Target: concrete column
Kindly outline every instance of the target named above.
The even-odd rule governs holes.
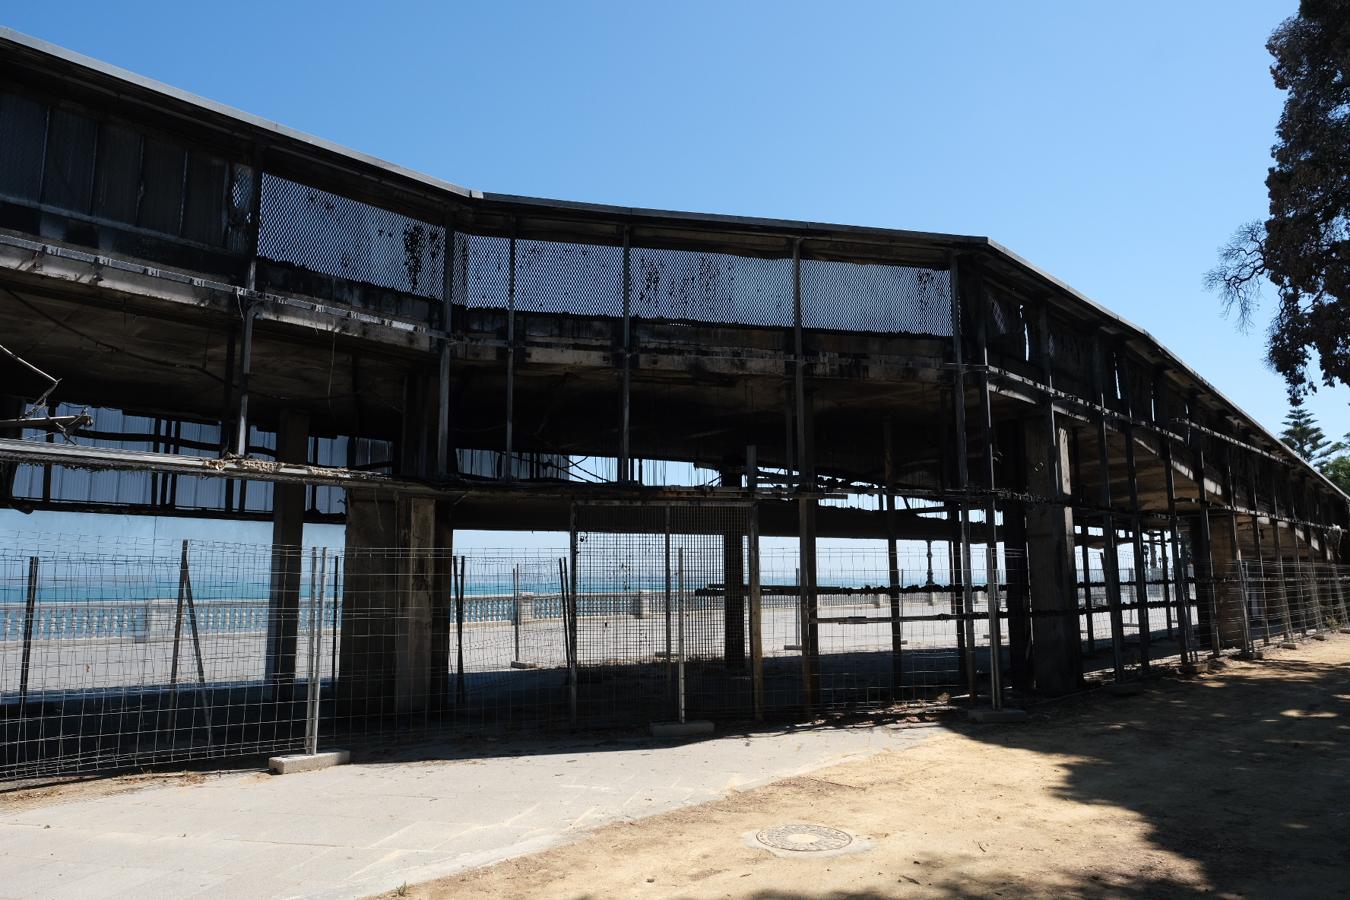
[[[417,713],[429,709],[432,693],[432,631],[435,588],[439,575],[435,561],[435,501],[425,498],[399,500],[397,513],[398,539],[396,546],[402,554],[396,571],[395,620],[395,708],[398,713]]]
[[[303,554],[302,547],[306,489],[303,484],[278,484],[273,485],[272,519],[273,528],[265,682],[275,699],[288,700],[292,697],[296,675],[296,652]],[[276,436],[276,457],[279,462],[304,464],[308,455],[308,413],[296,410],[282,410]]]
[[[1023,430],[1028,494],[1048,501],[1027,503],[1025,518],[1028,584],[1032,614],[1032,670],[1036,691],[1051,695],[1068,693],[1078,689],[1082,679],[1082,661],[1073,555],[1073,514],[1066,502],[1070,491],[1069,437],[1065,429],[1038,419],[1029,421]]]
[[[439,522],[435,501],[428,498],[399,498],[349,490],[340,674],[338,689],[339,716],[359,718],[426,713],[444,702],[448,665],[448,634],[449,564],[438,544],[449,539],[448,524],[443,516]]]
[[[1028,507],[1022,501],[1004,501],[1003,512],[1003,536],[1006,564],[1009,658],[1009,682],[1017,690],[1025,693],[1034,689],[1032,662],[1032,639],[1028,584],[1026,515]],[[1022,484],[1025,464],[1020,430],[1027,426],[1019,422],[1008,422],[999,426],[999,446],[1003,448],[999,481],[1006,485]]]

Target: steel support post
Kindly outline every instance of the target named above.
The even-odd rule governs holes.
[[[977,350],[977,362],[980,367],[979,379],[986,486],[989,492],[984,508],[986,539],[987,600],[990,653],[989,669],[991,707],[996,710],[1001,709],[1003,704],[1002,685],[1002,642],[1000,612],[1000,568],[998,562],[997,506],[994,493],[997,486],[995,443],[989,373],[988,330],[988,300],[981,282],[977,281],[972,295],[978,312],[975,318]]]
[[[892,659],[891,695],[894,701],[899,699],[903,683],[903,662],[902,653],[903,639],[901,615],[901,579],[899,570],[895,518],[893,427],[888,417],[883,423],[883,446],[885,491],[883,497],[887,536],[888,590]]]
[[[454,237],[451,217],[447,215],[444,222],[443,275],[441,305],[438,324],[442,333],[440,337],[438,378],[436,474],[443,479],[448,477],[451,471],[449,442],[452,345],[451,338],[453,325]]]
[[[1207,611],[1206,619],[1212,657],[1218,658],[1221,654],[1217,609],[1217,589],[1213,560],[1210,515],[1210,504],[1206,483],[1205,437],[1199,429],[1194,427],[1197,423],[1196,407],[1198,402],[1195,393],[1188,398],[1187,408],[1189,439],[1192,451],[1194,479],[1197,488],[1199,511],[1198,520],[1200,549],[1193,553],[1199,590],[1197,600],[1197,608]]]
[[[793,245],[794,350],[793,355],[795,414],[797,434],[796,451],[799,473],[799,490],[811,496],[801,496],[798,501],[799,567],[800,571],[799,614],[801,633],[803,704],[808,714],[819,705],[818,666],[819,656],[817,609],[816,521],[815,472],[813,422],[807,420],[812,413],[805,389],[805,359],[801,286],[801,243],[798,239]]]
[[[631,356],[632,330],[631,326],[630,241],[629,229],[623,228],[622,267],[622,342],[620,447],[616,475],[616,481],[628,481],[631,477],[630,411],[631,397]]]
[[[253,331],[257,307],[256,303],[252,303],[244,309],[241,336],[240,360],[238,368],[238,400],[235,445],[235,454],[240,457],[247,457],[249,425],[248,415],[249,405],[249,380],[253,350]]]
[[[1085,519],[1076,529],[1079,539],[1079,546],[1082,572],[1084,607],[1083,616],[1089,655],[1096,655],[1096,641],[1090,565],[1090,552],[1088,544],[1089,527]],[[1082,474],[1080,430],[1074,428],[1071,446],[1072,485],[1080,495],[1081,505],[1087,506],[1086,487]]]
[[[762,720],[764,715],[764,696],[761,587],[760,578],[760,555],[758,505],[752,502],[748,510],[748,539],[749,619],[753,714],[756,720]],[[749,485],[752,497],[755,489],[755,478],[751,476]]]
[[[968,452],[966,426],[965,368],[963,341],[963,320],[957,257],[953,253],[949,258],[953,360],[952,373],[952,401],[954,417],[954,450],[957,478],[960,567],[962,574],[962,610],[961,627],[965,635],[965,665],[970,703],[975,703],[978,693],[978,678],[974,649],[972,566],[970,537]]]
[[[513,219],[509,250],[506,358],[506,397],[505,444],[502,471],[502,480],[511,481],[514,477],[514,384],[516,351],[515,322],[516,269],[517,243],[515,232],[515,223]]]
[[[1239,538],[1236,487],[1232,472],[1231,446],[1225,445],[1224,449],[1222,474],[1224,481],[1224,489],[1230,512],[1228,517],[1229,525],[1229,538],[1233,547],[1234,563],[1238,569],[1241,618],[1239,622],[1243,655],[1250,657],[1254,651],[1250,623],[1250,603],[1247,593],[1246,569]],[[1255,507],[1254,497],[1252,502]]]
[[[1114,364],[1126,418],[1120,427],[1125,447],[1125,460],[1131,516],[1132,547],[1134,558],[1134,575],[1133,582],[1135,598],[1140,665],[1145,672],[1149,669],[1151,628],[1147,577],[1148,569],[1143,537],[1143,514],[1140,506],[1133,420],[1136,412],[1130,379],[1127,353],[1123,347],[1116,352]]]
[[[1171,587],[1176,610],[1176,618],[1180,656],[1183,664],[1193,664],[1194,651],[1190,615],[1190,584],[1184,558],[1177,504],[1173,451],[1171,439],[1159,431],[1159,461],[1163,470],[1168,528],[1167,550],[1172,564]],[[1173,421],[1170,411],[1168,384],[1165,372],[1160,369],[1155,372],[1153,383],[1155,407],[1154,420],[1171,429]]]
[[[1099,503],[1102,509],[1103,553],[1103,569],[1110,619],[1114,676],[1117,681],[1123,680],[1125,674],[1124,651],[1124,628],[1120,592],[1116,526],[1112,509],[1111,472],[1105,410],[1106,406],[1104,361],[1100,338],[1094,335],[1092,343],[1094,362],[1094,387],[1098,409],[1095,417],[1099,468]]]
[[[1258,577],[1263,643],[1267,646],[1271,645],[1268,586],[1264,568],[1264,557],[1263,536],[1260,521],[1257,469],[1259,464],[1259,459],[1252,457],[1249,470],[1248,488],[1251,505],[1251,523],[1255,560],[1258,567]]]

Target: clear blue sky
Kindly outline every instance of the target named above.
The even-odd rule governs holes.
[[[1239,334],[1200,285],[1217,249],[1238,224],[1265,214],[1264,177],[1282,98],[1270,82],[1264,40],[1296,2],[998,3],[876,4],[720,3],[321,4],[76,2],[10,5],[1,18],[9,26],[208,97],[466,186],[487,190],[609,203],[989,235],[1148,330],[1275,432],[1287,406],[1281,380],[1262,365],[1262,324],[1250,335]],[[1319,392],[1310,405],[1331,437],[1350,430],[1346,389]]]

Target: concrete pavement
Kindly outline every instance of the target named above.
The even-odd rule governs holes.
[[[930,726],[867,726],[729,735],[676,745],[648,739],[468,742],[451,745],[422,745],[324,771],[276,777],[256,771],[221,773],[98,796],[56,797],[39,805],[23,804],[22,795],[0,796],[0,898],[156,899],[161,898],[356,898],[539,850],[606,823],[646,816],[842,761],[913,745],[933,732]]]

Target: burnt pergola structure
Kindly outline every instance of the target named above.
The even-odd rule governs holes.
[[[1122,609],[1136,610],[1143,662],[1153,630],[1144,578],[1122,584],[1120,558],[1144,570],[1147,546],[1166,546],[1178,588],[1196,596],[1198,649],[1251,648],[1251,609],[1228,571],[1241,559],[1298,567],[1339,561],[1348,498],[1149,335],[987,238],[602,206],[471,191],[388,164],[4,30],[0,44],[0,506],[271,519],[277,547],[299,545],[304,521],[345,521],[348,549],[444,549],[456,529],[576,531],[578,509],[739,507],[747,514],[726,554],[756,553],[758,535],[794,536],[800,542],[801,699],[816,700],[816,539],[942,540],[956,546],[957,622],[974,618],[972,558],[995,546],[993,637],[1007,646],[991,686],[1057,694],[1083,682],[1077,548],[1102,547],[1116,668],[1121,668]],[[395,707],[434,701],[444,676],[442,581],[434,556],[394,611],[406,626],[378,636],[350,666],[376,666]],[[293,679],[299,578],[274,574],[268,678]],[[727,590],[726,654],[760,669],[757,573]],[[62,493],[61,472],[139,472],[135,496]],[[656,460],[720,470],[718,485],[661,484]],[[134,432],[111,425],[119,411],[154,426]],[[98,411],[92,428],[72,421],[85,406]],[[360,593],[377,619],[376,584]],[[605,465],[604,478],[582,478],[586,465]],[[891,599],[902,590],[892,561]]]

